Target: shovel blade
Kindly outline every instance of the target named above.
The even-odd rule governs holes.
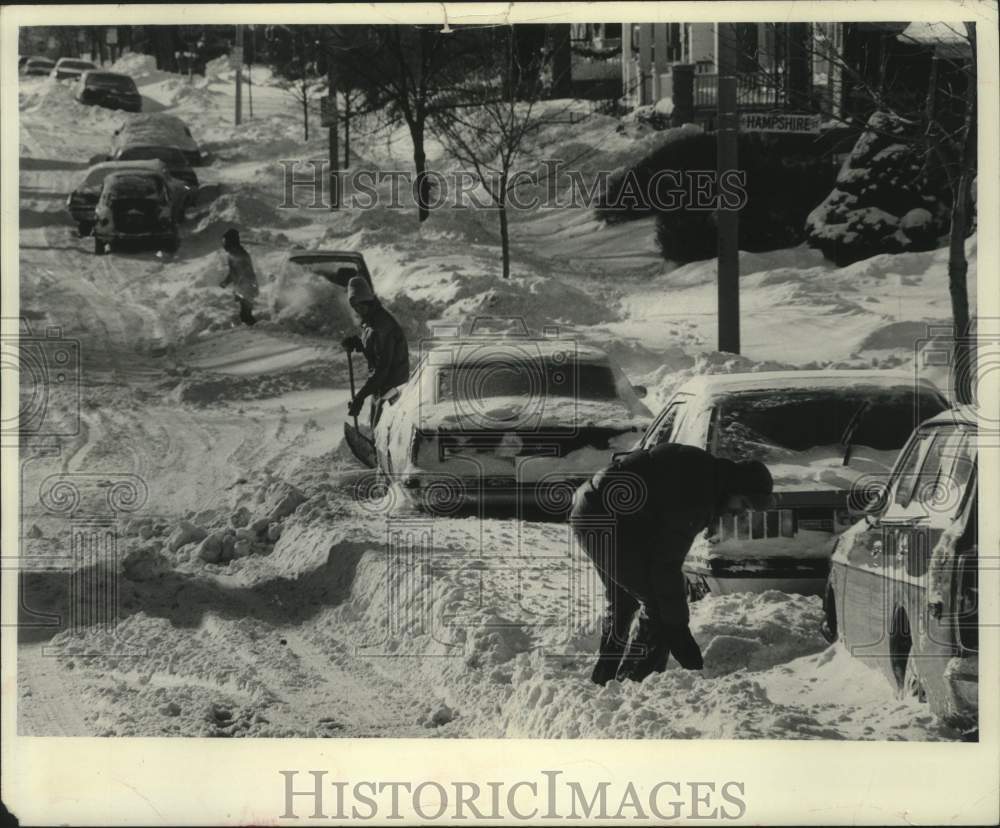
[[[374,443],[351,424],[344,422],[344,436],[347,444],[359,462],[368,468],[374,469],[377,465],[377,458]]]

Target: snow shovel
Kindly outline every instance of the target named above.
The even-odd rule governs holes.
[[[377,465],[375,446],[373,441],[362,433],[359,427],[357,415],[353,415],[353,425],[344,422],[344,437],[353,454],[365,467],[374,469]],[[353,367],[352,352],[348,351],[348,362],[351,399],[353,400],[356,393]]]

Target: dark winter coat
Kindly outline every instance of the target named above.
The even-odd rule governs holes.
[[[730,482],[735,465],[732,461],[718,458],[699,448],[666,442],[648,450],[633,451],[599,472],[576,492],[571,518],[572,524],[584,520],[613,522],[621,540],[619,554],[631,555],[650,554],[663,555],[680,565],[697,534],[709,526],[732,489]]]
[[[373,395],[380,395],[393,388],[403,384],[408,380],[410,368],[407,342],[403,330],[393,316],[380,304],[370,318],[362,322],[360,336],[361,348],[368,364],[369,377],[357,396],[364,398]]]
[[[235,295],[247,301],[251,301],[257,297],[259,291],[257,279],[250,255],[242,246],[225,249],[228,267],[228,273],[221,285],[223,287],[232,284]]]

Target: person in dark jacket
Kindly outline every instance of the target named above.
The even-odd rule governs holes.
[[[389,392],[406,382],[409,377],[409,360],[408,347],[404,333],[396,320],[381,304],[375,296],[367,280],[360,276],[355,276],[348,282],[348,300],[361,321],[360,336],[348,336],[341,343],[348,352],[361,351],[365,356],[369,372],[367,380],[349,404],[348,412],[351,417],[358,416],[367,397],[372,397],[370,424],[373,430],[378,421],[385,399]]]
[[[253,314],[253,303],[259,292],[257,280],[250,255],[241,244],[238,230],[231,228],[223,236],[223,248],[226,254],[228,269],[227,277],[220,283],[220,287],[225,287],[231,284],[236,299],[239,304],[240,321],[250,327],[257,322]]]
[[[721,515],[771,507],[773,480],[766,466],[758,461],[738,462],[718,458],[696,447],[667,443],[627,454],[597,474],[576,491],[569,520],[576,538],[600,574],[607,600],[598,660],[591,679],[600,686],[613,678],[641,681],[650,673],[664,671],[670,654],[686,669],[703,669],[702,654],[690,631],[686,584],[681,567],[694,539]],[[629,636],[638,615],[638,631]]]

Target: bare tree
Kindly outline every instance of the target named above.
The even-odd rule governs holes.
[[[336,62],[338,78],[348,87],[363,94],[366,112],[381,114],[387,125],[404,122],[411,138],[415,176],[414,184],[419,220],[424,221],[429,216],[430,183],[427,177],[425,141],[430,120],[439,112],[450,105],[450,96],[463,81],[471,64],[481,58],[476,45],[482,41],[479,29],[468,29],[443,31],[432,27],[387,25],[383,26],[329,26],[329,53],[325,57]]]
[[[489,55],[478,73],[471,74],[462,88],[451,100],[451,105],[435,110],[433,124],[451,156],[474,173],[497,213],[500,231],[503,278],[509,279],[511,264],[508,210],[512,194],[518,186],[517,164],[530,142],[530,137],[541,127],[556,120],[551,110],[541,114],[539,104],[543,93],[541,65],[548,57],[540,51],[529,56],[530,66],[523,65],[525,56],[518,48],[513,31],[508,27],[495,33]]]

